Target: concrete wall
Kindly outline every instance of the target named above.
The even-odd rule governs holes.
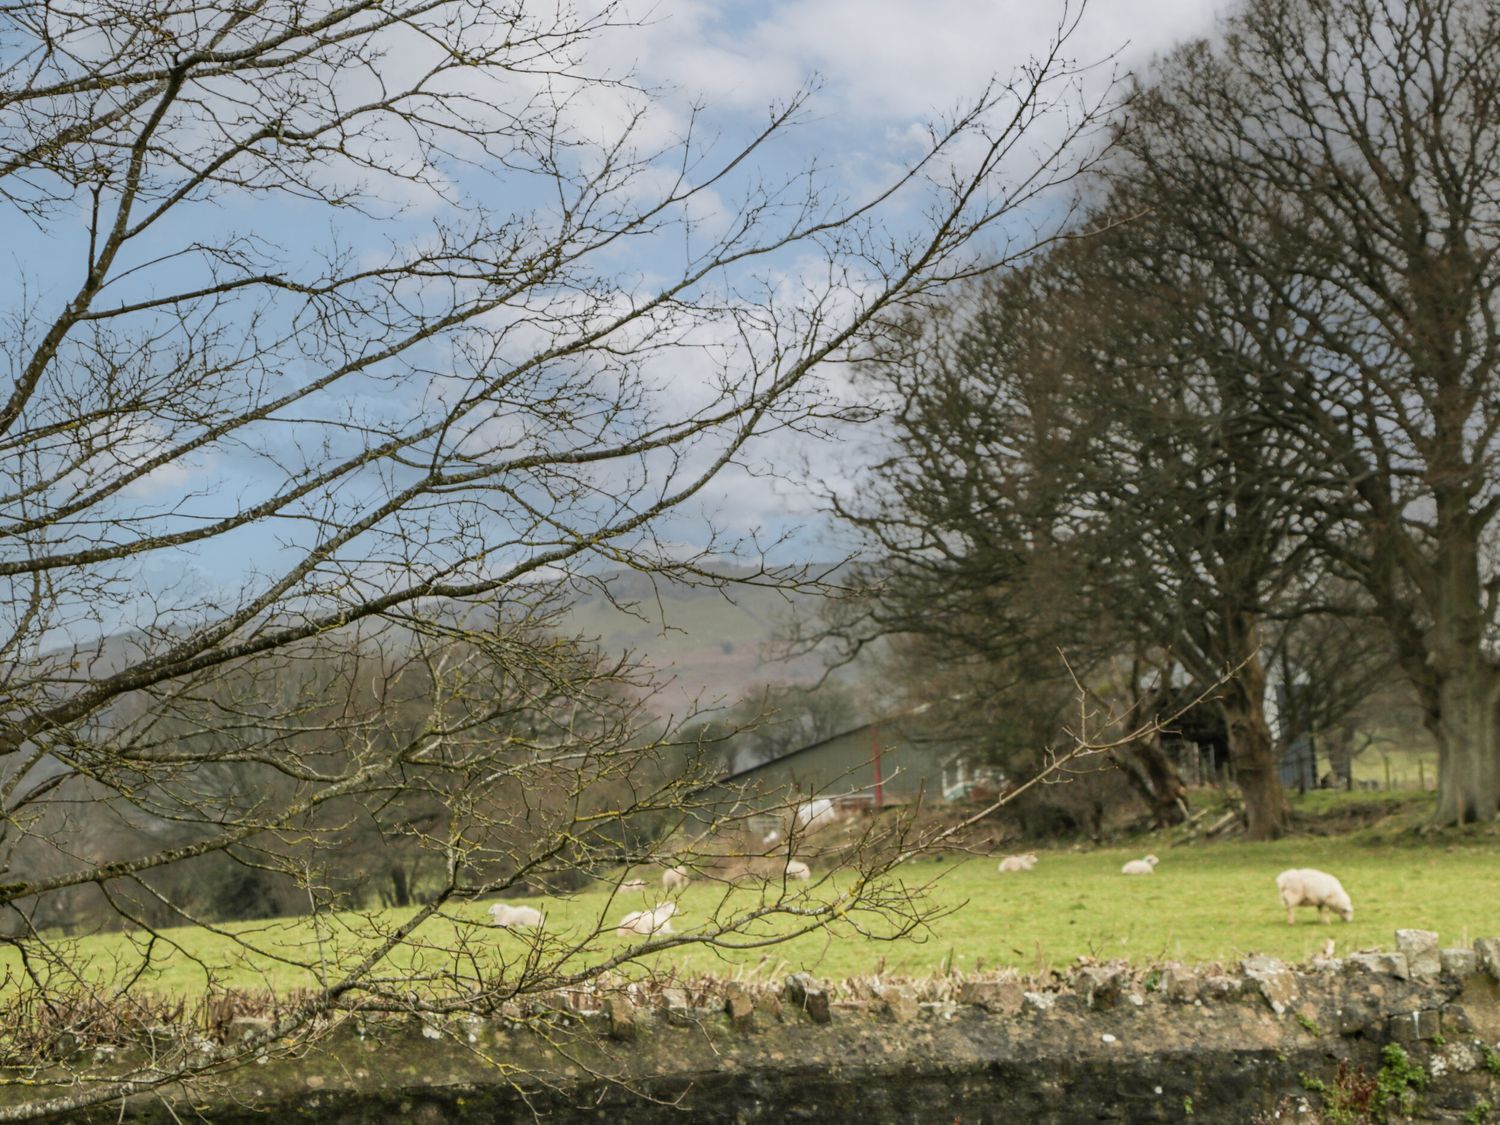
[[[1500,939],[1480,940],[1471,948],[1439,950],[1436,934],[1402,930],[1396,953],[1362,954],[1295,967],[1256,957],[1224,969],[1083,964],[1064,976],[940,978],[906,984],[847,983],[836,991],[802,975],[776,985],[713,984],[602,997],[585,989],[491,1019],[402,1017],[395,1023],[347,1025],[297,1059],[273,1059],[237,1072],[224,1089],[195,1099],[196,1111],[213,1122],[485,1122],[529,1119],[532,1109],[557,1122],[990,1122],[1175,1121],[1245,1123],[1263,1114],[1308,1121],[1341,1079],[1348,1090],[1381,1086],[1391,1120],[1500,1121],[1500,1096]],[[152,1096],[127,1107],[131,1121],[169,1121],[171,1112]],[[117,1105],[74,1119],[117,1121]]]

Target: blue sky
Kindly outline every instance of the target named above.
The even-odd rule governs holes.
[[[681,137],[697,108],[696,132],[712,148],[729,146],[765,121],[767,110],[810,84],[815,88],[797,127],[750,174],[774,180],[814,161],[828,190],[857,198],[918,152],[924,124],[970,99],[993,76],[1007,77],[1048,44],[1067,10],[1061,0],[800,0],[766,4],[666,0],[634,7],[642,26],[605,31],[591,43],[587,64],[595,72],[632,76],[653,95],[637,143],[669,145]],[[696,521],[705,515],[736,534],[764,528],[770,535],[802,522],[795,550],[826,556],[829,551],[814,505],[796,477],[839,488],[863,448],[878,443],[878,433],[858,434],[841,449],[784,432],[753,451],[759,467],[787,470],[790,481],[731,467],[667,533],[691,542]],[[415,189],[378,201],[397,222],[349,219],[330,227],[328,211],[276,200],[272,211],[226,199],[167,223],[136,254],[141,258],[188,243],[204,231],[237,224],[263,232],[286,249],[336,238],[368,255],[394,230],[416,235],[446,215],[439,195]],[[1209,33],[1224,0],[1090,0],[1066,52],[1080,64],[1098,64],[1086,81],[1097,85],[1137,67],[1182,38]],[[41,234],[8,209],[0,209],[0,250],[14,267],[0,276],[0,309],[17,312],[23,291],[42,313],[69,298],[79,280],[86,237],[84,211]],[[182,581],[209,596],[214,582],[247,566],[270,562],[278,549],[273,534],[259,528],[252,536],[234,535],[183,560],[155,559],[147,582]],[[256,460],[219,459],[214,465],[172,465],[155,479],[164,491],[201,484],[207,494],[191,503],[213,508],[217,492],[232,487],[255,493]],[[606,137],[640,96],[592,91],[571,110],[577,127]],[[653,258],[685,249],[663,243],[621,251],[614,268],[645,283],[671,265]],[[371,386],[358,409],[369,419],[403,409]],[[511,208],[531,202],[520,189],[499,204]],[[170,266],[154,283],[183,284]],[[715,198],[702,203],[710,227]]]
[[[764,107],[815,76],[818,85],[799,144],[801,153],[817,155],[851,185],[898,158],[923,123],[962,102],[993,76],[1006,77],[1047,45],[1068,7],[1056,0],[800,0],[760,4],[668,0],[657,8],[649,27],[616,45],[645,79],[675,89],[674,105],[698,98],[724,120],[763,112]],[[1186,39],[1211,35],[1230,0],[1093,0],[1084,9],[1067,51],[1080,65],[1097,64],[1090,79],[1097,87],[1114,75],[1146,72],[1153,57]],[[775,528],[796,520],[807,530],[797,538],[798,549],[830,555],[840,544],[818,516],[811,495],[797,483],[730,470],[720,482],[719,496],[707,502]],[[792,439],[767,452],[768,459],[822,484],[841,488],[879,438],[878,433],[847,431],[841,450]]]

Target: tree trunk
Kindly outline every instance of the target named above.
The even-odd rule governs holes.
[[[1433,624],[1428,660],[1435,678],[1438,706],[1435,727],[1439,750],[1439,796],[1435,816],[1438,824],[1461,824],[1494,819],[1500,804],[1500,742],[1496,742],[1495,703],[1500,690],[1500,674],[1488,659],[1483,649],[1484,617],[1477,534],[1469,524],[1466,501],[1458,514],[1451,513],[1467,498],[1456,500],[1440,494],[1438,507],[1439,555],[1434,569]]]
[[[1439,780],[1436,819],[1440,824],[1462,824],[1493,819],[1500,810],[1500,778],[1497,774],[1495,714],[1496,675],[1494,671],[1477,663],[1461,673],[1444,676],[1440,682],[1441,709],[1439,723]]]
[[[1186,787],[1177,768],[1160,744],[1155,738],[1135,744],[1114,757],[1138,793],[1147,804],[1156,827],[1163,828],[1184,822],[1187,817]]]
[[[1270,840],[1284,836],[1289,826],[1289,810],[1279,774],[1279,764],[1275,746],[1264,711],[1265,670],[1257,651],[1252,647],[1252,654],[1239,667],[1220,695],[1219,703],[1225,718],[1230,759],[1245,802],[1248,839]]]
[[[392,896],[395,907],[404,907],[409,905],[411,901],[410,888],[408,874],[404,866],[398,862],[391,865],[390,874],[392,889]]]

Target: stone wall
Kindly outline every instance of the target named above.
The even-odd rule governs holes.
[[[1086,964],[1042,980],[1000,975],[890,985],[874,980],[833,990],[801,975],[773,987],[738,984],[607,996],[581,991],[502,1018],[345,1025],[300,1059],[274,1059],[238,1072],[224,1091],[190,1101],[211,1122],[482,1122],[529,1119],[532,1110],[558,1122],[959,1122],[1194,1121],[1311,1120],[1327,1099],[1368,1098],[1372,1086],[1394,1120],[1500,1121],[1500,1030],[1500,939],[1483,939],[1470,948],[1440,949],[1435,933],[1399,931],[1395,953],[1366,953],[1294,967],[1258,956],[1231,967],[1135,969],[1121,964]],[[131,1106],[134,1120],[172,1120],[157,1099]],[[116,1107],[96,1113],[99,1121],[118,1120]]]

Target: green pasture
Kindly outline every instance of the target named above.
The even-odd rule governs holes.
[[[1438,755],[1435,750],[1414,748],[1403,746],[1389,748],[1382,745],[1369,748],[1353,760],[1352,772],[1357,781],[1373,783],[1383,790],[1436,790]]]
[[[1138,961],[1224,962],[1252,952],[1304,960],[1333,938],[1340,953],[1391,945],[1395,928],[1416,927],[1439,930],[1444,944],[1463,944],[1478,936],[1500,935],[1500,838],[1474,833],[1424,843],[1407,834],[1384,839],[1365,837],[1304,837],[1262,844],[1233,841],[1173,848],[1164,839],[1128,849],[1038,851],[1041,860],[1032,872],[999,875],[993,858],[920,859],[898,869],[896,878],[913,891],[921,890],[933,917],[912,936],[897,942],[879,940],[880,924],[863,916],[780,945],[731,951],[688,946],[653,955],[644,964],[694,975],[705,972],[778,974],[799,969],[834,978],[871,973],[926,975],[947,966],[967,972],[1009,966],[1031,971],[1063,966],[1082,955]],[[369,937],[353,938],[348,916],[318,925],[296,919],[239,924],[215,933],[199,928],[172,929],[156,942],[140,983],[160,993],[201,994],[210,974],[224,987],[284,990],[316,984],[314,975],[278,960],[282,956],[326,961],[331,970],[360,952]],[[397,968],[492,969],[524,958],[530,946],[526,933],[467,926],[439,917],[415,933],[418,949],[399,955]],[[1337,874],[1353,897],[1355,921],[1321,926],[1309,908],[1288,928],[1273,883],[1279,870],[1311,865]],[[663,897],[652,888],[611,895],[603,889],[533,903],[548,909],[547,933],[562,937],[586,934]],[[681,895],[676,931],[691,934],[719,909],[753,904],[757,893],[697,882]],[[140,935],[103,934],[73,939],[101,978],[137,967],[144,942]],[[1150,877],[1123,877],[1120,864],[1149,850],[1160,856],[1160,866]],[[389,911],[359,916],[364,925],[399,926],[412,912]],[[596,938],[590,958],[627,948],[629,942],[610,934]],[[472,903],[455,909],[458,919],[484,920],[487,903]],[[842,876],[808,892],[827,896],[845,884]],[[262,952],[248,954],[229,934],[252,941]],[[14,951],[4,952],[0,966],[18,968]]]

